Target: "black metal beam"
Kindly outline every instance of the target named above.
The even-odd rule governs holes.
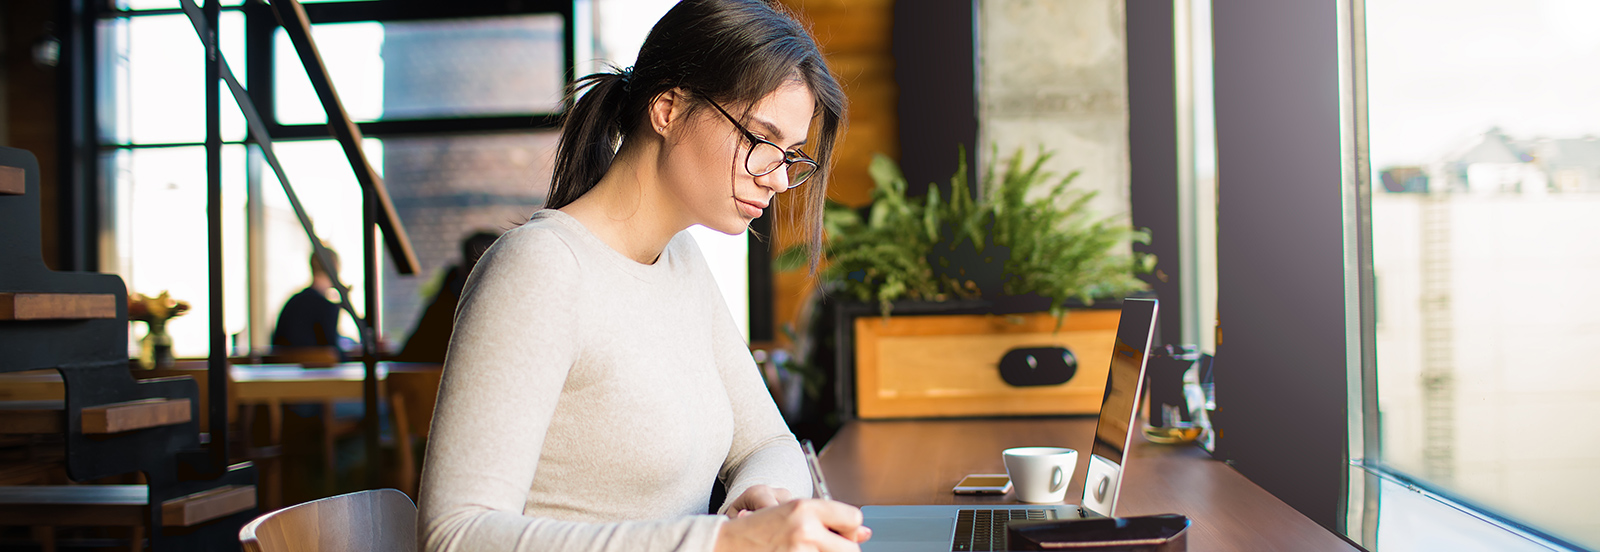
[[[978,134],[975,14],[975,0],[920,0],[916,2],[901,1],[894,4],[892,46],[895,81],[900,92],[897,101],[900,166],[907,180],[909,195],[925,193],[928,183],[939,183],[943,192],[949,192],[947,183],[957,167],[957,146],[965,146],[968,153],[968,182],[977,183],[976,153],[982,150]],[[975,185],[971,189],[976,194],[979,188]]]
[[[751,222],[747,240],[748,324],[750,342],[771,341],[775,339],[774,322],[774,299],[775,285],[771,260],[772,254],[770,241],[773,237],[772,213],[767,213]]]
[[[518,15],[560,14],[571,20],[573,12],[573,2],[569,0],[510,0],[494,2],[479,1],[455,2],[443,2],[435,0],[388,0],[380,2],[349,2],[304,4],[303,8],[310,21],[315,24],[366,21],[391,21],[430,20]]]
[[[205,71],[207,189],[208,283],[209,343],[208,369],[209,423],[212,440],[209,446],[211,475],[221,475],[228,467],[228,352],[224,316],[222,173],[221,100],[220,94],[222,61],[219,49],[219,1],[207,1],[203,14],[212,36],[203,40]]]
[[[249,84],[249,97],[266,125],[267,134],[276,139],[283,137],[274,126],[276,113],[274,51],[273,38],[278,27],[272,8],[257,0],[251,0],[244,6],[245,20],[245,36],[246,77]],[[323,136],[327,136],[327,129],[323,126]]]
[[[511,132],[537,130],[551,130],[559,128],[560,114],[525,115],[401,120],[388,120],[357,123],[357,128],[364,137],[392,137],[422,135],[457,134],[474,134],[490,132]],[[275,139],[314,139],[331,137],[329,126],[325,124],[283,125],[267,120],[268,130]]]
[[[1217,456],[1231,461],[1239,472],[1331,531],[1338,531],[1348,459],[1346,304],[1340,102],[1339,11],[1328,3],[1238,0],[1213,4],[1214,72],[1219,185],[1218,224],[1218,311],[1223,331],[1216,354]]]
[[[96,28],[95,3],[89,0],[64,0],[59,3],[57,34],[60,41],[60,57],[56,68],[58,97],[57,111],[58,129],[56,196],[57,204],[57,269],[65,271],[98,271],[98,247],[100,195],[95,185],[98,162],[96,145],[98,132],[94,97],[96,65],[93,50]]]

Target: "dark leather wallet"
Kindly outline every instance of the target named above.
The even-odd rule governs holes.
[[[1019,551],[1062,550],[1108,552],[1181,552],[1186,550],[1186,533],[1190,523],[1188,517],[1178,514],[1162,514],[1149,516],[1038,521],[1012,521],[1008,527],[1008,549]]]

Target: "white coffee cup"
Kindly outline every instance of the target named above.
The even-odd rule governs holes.
[[[1023,447],[1007,449],[1003,452],[1004,463],[1019,501],[1029,503],[1058,503],[1064,500],[1067,488],[1075,470],[1078,452],[1072,449],[1053,447]]]

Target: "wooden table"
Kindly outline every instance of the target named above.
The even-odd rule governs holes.
[[[364,366],[359,363],[342,363],[328,368],[305,368],[297,364],[233,364],[229,366],[232,383],[230,401],[238,405],[281,404],[302,402],[315,403],[331,400],[359,400],[363,399]],[[54,369],[0,375],[0,400],[62,400],[64,396],[61,377]],[[381,362],[376,366],[380,385],[390,372],[438,371],[442,368],[440,364]],[[169,375],[205,371],[205,363],[185,361],[174,368],[148,373],[152,375]],[[135,378],[145,375],[140,370],[134,370]],[[200,393],[206,393],[203,385]]]
[[[277,404],[339,400],[359,400],[363,399],[364,366],[359,363],[342,363],[329,368],[303,368],[297,364],[235,364],[230,367],[234,396],[229,398],[240,405],[263,404]],[[382,382],[390,372],[405,371],[436,371],[441,369],[440,364],[379,362],[377,372],[382,397]]]
[[[365,367],[360,363],[342,363],[331,367],[305,368],[298,364],[231,364],[229,368],[230,420],[235,412],[250,412],[252,407],[263,406],[268,415],[267,443],[259,446],[248,446],[250,459],[274,458],[282,453],[282,406],[292,404],[322,404],[324,409],[322,455],[325,469],[331,470],[335,460],[333,442],[336,434],[347,432],[337,426],[333,417],[331,404],[336,401],[361,401],[364,397]],[[46,414],[45,419],[61,420],[59,403],[65,397],[61,375],[53,369],[0,375],[0,401],[53,401],[55,412],[12,411],[0,413],[0,433],[6,433],[11,426],[37,425],[38,414]],[[180,361],[174,368],[154,371],[133,370],[135,377],[189,375],[200,383],[202,426],[206,425],[207,387],[205,383],[205,361]],[[384,381],[390,373],[440,371],[440,364],[380,362],[377,367],[380,398],[384,396]],[[280,500],[277,478],[278,463],[273,461],[262,467],[262,478],[272,482],[263,485],[263,505],[269,508],[279,506]],[[252,419],[247,413],[243,426],[249,428]]]
[[[1068,418],[884,421],[854,421],[845,425],[819,455],[833,498],[856,505],[926,504],[1015,504],[1013,492],[1002,496],[953,495],[950,490],[967,473],[1005,473],[1001,450],[1019,446],[1064,446],[1080,451],[1077,468],[1067,494],[1067,503],[1079,503],[1096,418]],[[1193,521],[1186,541],[1190,551],[1292,550],[1297,551],[1354,551],[1359,550],[1196,447],[1157,445],[1135,437],[1117,507],[1118,517],[1179,512]]]

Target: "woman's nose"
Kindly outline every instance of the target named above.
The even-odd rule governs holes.
[[[785,166],[759,177],[754,178],[757,184],[772,191],[774,193],[781,193],[789,189],[789,182],[788,173]]]

